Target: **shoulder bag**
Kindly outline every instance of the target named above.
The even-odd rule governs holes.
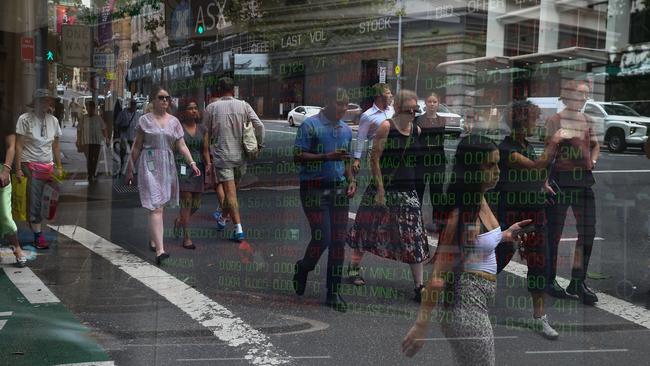
[[[249,160],[254,160],[258,157],[259,151],[257,139],[255,135],[255,130],[249,118],[243,125],[242,142],[245,158]],[[245,108],[244,103],[242,100],[242,104]]]

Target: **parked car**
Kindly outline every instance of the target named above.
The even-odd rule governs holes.
[[[307,118],[311,116],[315,115],[319,113],[322,107],[312,106],[298,106],[290,111],[288,114],[288,122],[290,126],[297,126],[301,124]]]
[[[56,86],[57,94],[57,95],[61,96],[64,95],[66,88],[64,85],[60,84]]]
[[[648,130],[650,130],[650,117],[646,117],[639,115],[636,111],[629,107],[620,103],[604,102],[598,102],[589,100],[583,108],[583,112],[594,119],[598,128],[597,133],[602,134],[604,131],[604,142],[610,151],[619,153],[625,151],[628,146],[642,147],[648,138]],[[601,126],[605,127],[600,130]]]
[[[464,119],[459,115],[455,113],[451,112],[447,106],[443,104],[439,104],[437,116],[445,120],[445,133],[458,137],[465,131],[465,126]],[[426,102],[423,100],[418,100],[418,110],[416,113],[416,117],[422,115],[426,113]]]
[[[360,116],[363,112],[360,106],[360,105],[353,103],[349,103],[348,106],[347,110],[342,119],[345,122],[351,124],[358,124],[359,122]]]
[[[594,123],[594,129],[600,143],[607,145],[608,149],[613,152],[624,152],[628,146],[641,147],[648,138],[647,135],[650,128],[650,117],[641,116],[631,108],[623,104],[610,102],[600,102],[592,100],[588,100],[583,107],[582,112],[591,117]],[[538,130],[537,133],[541,141],[545,139],[545,125],[547,118],[564,109],[565,105],[556,97],[545,97],[543,98],[528,98],[528,100],[540,107],[542,112],[537,126]]]

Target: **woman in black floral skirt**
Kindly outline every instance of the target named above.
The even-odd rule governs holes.
[[[423,263],[429,259],[429,252],[426,235],[423,226],[421,209],[415,185],[415,169],[418,150],[418,141],[419,129],[413,122],[417,108],[417,96],[413,91],[401,90],[395,101],[395,116],[383,122],[374,136],[371,157],[372,179],[363,197],[357,213],[354,226],[350,230],[348,241],[350,247],[367,251],[382,257],[408,263],[412,271],[415,287],[415,300],[420,302],[423,286]]]

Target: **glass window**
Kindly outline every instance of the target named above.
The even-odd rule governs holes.
[[[0,9],[0,259],[0,365],[397,365],[433,363],[441,365],[649,365],[650,323],[650,111],[650,38],[647,0],[30,0],[1,0]],[[425,114],[425,100],[438,99],[437,109]],[[440,277],[434,266],[453,272]],[[84,108],[93,99],[97,108]]]

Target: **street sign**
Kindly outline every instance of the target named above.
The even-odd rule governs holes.
[[[387,68],[384,66],[380,66],[379,69],[379,83],[386,83],[386,76]]]
[[[395,68],[395,74],[398,75],[400,74],[401,70],[400,66],[398,65],[396,65]]]
[[[114,69],[115,65],[115,58],[114,53],[93,53],[93,67],[100,69]]]
[[[35,60],[35,55],[34,38],[30,37],[21,37],[21,58],[22,62],[26,62],[33,63]]]
[[[62,42],[61,49],[63,64],[68,66],[85,67],[90,67],[92,62],[92,55],[91,30],[89,27],[82,25],[64,25],[62,27]]]

